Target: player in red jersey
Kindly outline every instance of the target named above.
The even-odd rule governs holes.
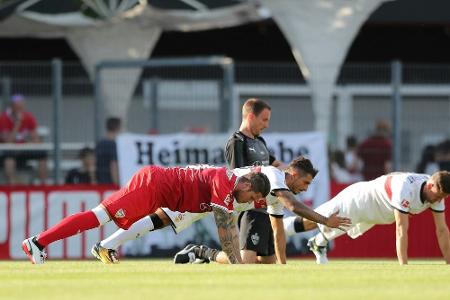
[[[139,219],[154,212],[160,207],[166,207],[175,211],[186,212],[200,212],[213,211],[219,235],[223,250],[227,253],[230,263],[242,263],[239,251],[239,245],[237,231],[232,214],[234,200],[240,203],[251,202],[264,197],[269,193],[270,183],[265,174],[258,172],[254,172],[238,177],[230,170],[224,167],[219,167],[203,166],[195,166],[167,168],[152,166],[142,168],[132,177],[128,184],[102,201],[100,205],[91,210],[75,214],[65,218],[54,226],[36,236],[24,240],[22,244],[23,250],[34,264],[45,263],[46,253],[42,250],[51,243],[103,225],[112,220],[121,228],[126,229]]]

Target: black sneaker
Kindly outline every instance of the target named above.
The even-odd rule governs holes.
[[[176,253],[174,257],[174,263],[176,264],[180,264],[195,263],[196,259],[197,259],[196,255],[194,251],[195,249],[199,249],[200,246],[199,246],[192,244],[188,244],[185,248]]]

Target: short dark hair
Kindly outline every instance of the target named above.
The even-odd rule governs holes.
[[[434,180],[437,186],[440,191],[446,193],[446,194],[450,194],[450,172],[446,171],[440,171],[435,173],[434,173],[431,178]]]
[[[314,168],[310,160],[306,158],[303,156],[298,156],[298,157],[291,161],[290,165],[289,163],[289,168],[294,168],[306,174],[309,174],[314,178],[318,172],[318,170]]]
[[[270,182],[267,176],[264,174],[260,172],[253,172],[255,173],[250,173],[248,178],[246,178],[251,184],[252,190],[257,193],[261,193],[263,197],[265,197],[269,194],[270,190]]]
[[[121,127],[121,119],[117,117],[109,117],[106,121],[106,127],[107,131],[119,131]]]
[[[243,117],[247,116],[249,113],[253,113],[256,117],[257,116],[265,109],[271,110],[271,107],[264,101],[257,98],[249,98],[244,104],[242,109],[242,113]]]
[[[81,149],[78,154],[78,157],[81,159],[85,158],[87,155],[91,154],[95,154],[94,150],[92,148],[88,147],[85,147]]]

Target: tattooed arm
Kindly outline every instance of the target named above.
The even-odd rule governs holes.
[[[232,214],[228,213],[221,209],[213,207],[212,209],[215,219],[216,224],[218,229],[218,235],[222,246],[222,250],[227,254],[229,262],[232,264],[242,264],[242,259],[240,255],[238,234],[235,222]]]

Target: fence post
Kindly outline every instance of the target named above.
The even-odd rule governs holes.
[[[94,139],[96,144],[100,139],[101,135],[100,109],[100,105],[102,97],[101,75],[101,71],[103,67],[102,63],[98,63],[95,67],[94,84],[94,94],[95,92],[94,101]]]
[[[2,91],[2,107],[1,107],[3,110],[6,109],[8,103],[11,95],[11,82],[10,78],[6,77],[4,77],[1,79]]]
[[[158,77],[152,77],[151,79],[143,81],[143,92],[144,102],[150,110],[150,129],[156,132],[160,131],[159,130],[158,105]]]
[[[392,108],[393,142],[393,171],[400,171],[401,165],[401,126],[402,104],[401,88],[402,82],[402,65],[400,61],[396,60],[391,63],[391,75],[392,93],[391,104]]]
[[[220,132],[225,132],[235,130],[230,126],[235,125],[233,120],[234,116],[234,109],[236,104],[235,102],[236,100],[234,96],[234,76],[235,78],[234,69],[234,61],[230,58],[224,58],[222,65],[224,73],[224,78],[222,90],[223,91],[222,96],[223,99],[220,99],[221,103],[219,112],[221,121],[219,128]]]
[[[60,118],[61,112],[62,90],[62,61],[59,59],[53,59],[51,63],[52,69],[52,87],[53,109],[53,150],[54,154],[53,158],[54,162],[54,168],[53,173],[54,179],[54,183],[57,185],[60,177],[60,162],[61,158],[60,143]]]

